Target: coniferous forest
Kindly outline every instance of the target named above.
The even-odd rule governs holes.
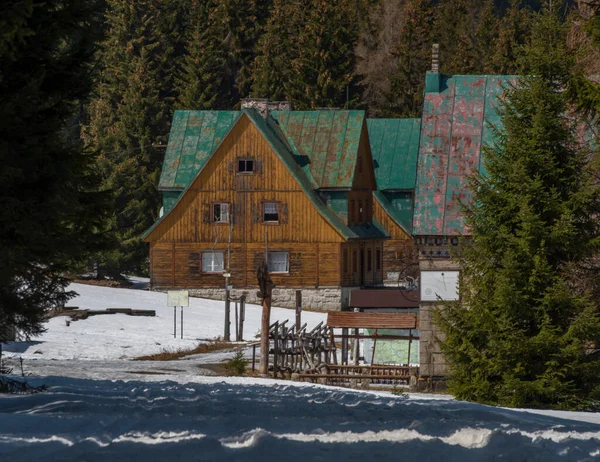
[[[526,110],[528,99],[547,98],[558,114],[564,107],[593,119],[600,109],[599,83],[588,77],[600,75],[600,0],[272,0],[61,0],[40,2],[9,0],[4,6],[0,44],[0,327],[15,324],[27,334],[39,333],[43,311],[62,303],[70,297],[64,290],[71,275],[86,273],[99,278],[121,278],[125,274],[145,274],[149,252],[139,236],[156,221],[160,206],[157,184],[174,109],[238,109],[241,98],[252,97],[291,101],[295,110],[331,107],[367,110],[368,117],[419,117],[423,101],[425,74],[431,65],[431,46],[440,43],[441,72],[448,74],[489,74],[522,75],[534,72],[553,85],[560,74],[560,103],[542,91],[540,82],[528,82],[538,95],[516,93],[514,105],[507,108],[507,130],[531,140],[519,125],[527,120],[511,111]],[[556,60],[541,64],[535,57],[541,45],[539,22],[552,3],[555,45],[570,66],[555,70]],[[563,244],[549,267],[563,270],[561,257],[581,251]],[[570,182],[561,207],[574,209],[571,201],[584,200]],[[592,209],[577,209],[581,215],[573,220],[581,227],[593,225],[581,221]],[[485,399],[493,403],[505,390],[486,390]],[[477,213],[471,217],[475,228],[488,226]],[[597,278],[586,272],[579,280],[593,285]],[[574,309],[579,313],[590,309],[582,298]],[[556,167],[565,170],[581,161],[568,151],[572,164]],[[569,145],[570,139],[551,139],[556,146]],[[500,161],[492,160],[491,168],[503,170]],[[576,267],[588,254],[570,260]],[[580,234],[590,238],[587,228],[576,228]],[[556,282],[557,298],[566,289]],[[573,170],[565,181],[580,178]],[[568,345],[571,337],[555,340]],[[591,253],[597,242],[584,247]]]

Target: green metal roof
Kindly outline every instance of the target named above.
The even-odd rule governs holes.
[[[494,142],[493,126],[500,128],[502,121],[497,111],[504,88],[517,78],[513,76],[473,75],[457,75],[427,74],[431,81],[437,81],[436,85],[428,85],[423,109],[415,194],[413,224],[413,235],[453,235],[466,233],[462,205],[469,202],[472,196],[468,186],[468,176],[483,169],[481,155],[482,145]]]
[[[200,111],[178,110],[174,114],[168,143],[158,188],[162,190],[176,189],[180,190],[185,188],[189,185],[206,163],[217,147],[229,132],[241,115],[241,111]]]
[[[314,188],[350,188],[352,185],[362,128],[365,118],[364,111],[352,110],[320,110],[316,111],[273,111],[269,113],[275,120],[288,142],[289,147],[311,182]]]
[[[327,206],[314,190],[313,185],[303,168],[298,164],[297,159],[278,123],[270,117],[267,122],[256,109],[243,109],[237,116],[234,122],[227,131],[231,130],[242,114],[246,115],[264,137],[278,157],[297,181],[307,196],[324,218],[328,220],[341,235],[347,239],[376,238],[388,238],[389,236],[379,225],[365,225],[349,227],[334,211]],[[183,197],[195,178],[206,164],[207,159],[205,159],[196,173],[185,186],[185,191],[180,195],[179,200]],[[166,213],[143,234],[142,239],[146,238],[169,213]],[[207,156],[209,158],[219,145],[215,145],[212,152]],[[176,111],[180,112],[203,112],[201,111]]]
[[[416,118],[409,118],[405,119],[368,119],[367,124],[377,186],[379,190],[399,189],[408,190],[415,188],[418,155],[421,124],[421,120]]]

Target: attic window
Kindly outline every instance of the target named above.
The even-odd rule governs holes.
[[[277,202],[264,202],[263,205],[263,222],[268,223],[275,223],[279,222],[279,208]]]
[[[239,159],[238,162],[238,173],[254,173],[255,164],[254,166],[254,160],[250,159]]]

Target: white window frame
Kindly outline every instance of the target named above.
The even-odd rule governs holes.
[[[268,267],[269,273],[289,274],[289,251],[268,251]],[[278,262],[274,261],[276,259],[281,259]],[[286,257],[283,259],[280,257]]]
[[[279,203],[274,201],[271,201],[267,202],[263,202],[262,207],[262,213],[263,223],[279,223],[280,221],[280,210]],[[276,220],[267,220],[266,218],[266,214],[273,215],[275,214],[271,212],[267,213],[267,208],[274,206],[276,210],[277,218]]]
[[[224,273],[224,251],[203,251],[202,254],[202,273]],[[217,256],[217,258],[214,257]]]
[[[229,211],[230,210],[229,203],[219,202],[215,202],[212,207],[213,223],[229,223],[230,216]],[[219,215],[217,216],[215,208],[219,205]],[[225,208],[225,211],[222,210]]]

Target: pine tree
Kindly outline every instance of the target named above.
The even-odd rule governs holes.
[[[477,71],[477,64],[480,59],[475,40],[475,33],[477,26],[477,17],[481,8],[480,2],[475,0],[446,0],[439,3],[436,9],[436,16],[433,31],[434,41],[440,44],[441,68],[444,73],[451,74],[471,74],[482,73]]]
[[[312,109],[320,107],[340,107],[353,106],[358,103],[359,98],[355,68],[354,48],[358,38],[360,4],[353,0],[313,0],[306,13],[306,25],[300,36],[296,38],[298,55],[291,63],[291,70],[288,95],[297,109]]]
[[[565,49],[565,28],[556,10],[546,8],[535,20],[523,62],[526,73],[508,93],[501,111],[504,128],[497,132],[497,143],[485,150],[486,174],[473,179],[474,206],[466,212],[473,240],[465,242],[461,262],[461,300],[455,303],[449,303],[437,312],[436,320],[444,335],[441,348],[452,364],[450,389],[458,398],[493,404],[522,407],[587,408],[595,406],[600,392],[600,358],[595,350],[600,334],[599,308],[585,288],[570,284],[568,275],[570,268],[594,254],[600,243],[597,220],[600,212],[599,188],[592,180],[588,162],[588,151],[574,139],[574,120],[568,117],[564,89],[570,77],[572,59]]]
[[[112,251],[100,254],[94,264],[99,276],[107,275],[118,278],[125,272],[142,272],[146,269],[147,249],[140,239],[141,234],[154,223],[158,213],[159,199],[156,187],[164,150],[156,146],[166,142],[174,97],[171,65],[174,52],[173,42],[161,32],[162,20],[169,20],[152,0],[132,2],[121,0],[109,0],[106,16],[107,35],[98,58],[103,67],[96,83],[95,95],[88,108],[89,122],[84,132],[86,144],[99,152],[105,187],[113,192],[115,208],[113,228],[120,247]]]
[[[514,75],[520,74],[522,70],[518,68],[520,51],[527,41],[529,37],[531,24],[530,25],[532,11],[528,8],[524,8],[522,0],[512,0],[510,5],[504,15],[500,20],[498,31],[498,35],[492,46],[487,63],[487,67],[486,71],[491,74]]]
[[[99,178],[94,171],[94,160],[69,133],[68,121],[73,120],[80,102],[86,99],[90,89],[90,53],[98,26],[94,20],[98,13],[99,4],[90,0],[68,0],[64,1],[4,1],[3,14],[3,31],[0,37],[0,157],[0,314],[0,338],[5,328],[17,327],[25,335],[40,334],[46,310],[63,305],[74,293],[64,291],[68,283],[67,274],[91,251],[97,250],[107,243],[98,231],[103,230],[108,208],[104,195],[98,192]]]
[[[401,27],[397,42],[391,54],[397,62],[398,68],[389,78],[391,83],[391,94],[389,98],[392,102],[395,115],[406,117],[416,117],[420,116],[423,100],[425,75],[431,64],[431,27],[433,23],[433,6],[431,0],[408,0],[403,9],[404,22]]]
[[[253,75],[252,96],[262,98],[268,98],[274,101],[291,99],[292,63],[300,56],[298,39],[302,35],[306,21],[305,15],[310,7],[310,0],[300,0],[293,2],[289,0],[274,0],[273,4],[265,30],[258,43]]]
[[[178,94],[176,106],[183,109],[195,109],[199,110],[218,109],[230,109],[230,104],[229,96],[232,89],[228,90],[223,88],[223,79],[225,74],[226,52],[222,48],[218,38],[219,34],[215,34],[215,19],[211,12],[215,7],[215,2],[208,0],[193,0],[190,11],[189,31],[186,37],[186,44],[182,67],[176,79],[176,87]]]

